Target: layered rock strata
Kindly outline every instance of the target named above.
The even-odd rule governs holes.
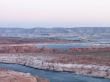
[[[92,64],[82,64],[68,63],[52,62],[48,62],[54,59],[51,57],[36,55],[30,55],[16,54],[17,55],[13,54],[9,55],[10,54],[1,54],[0,57],[0,62],[3,63],[10,63],[19,64],[32,67],[35,68],[48,70],[57,71],[64,71],[73,72],[77,74],[81,74],[91,76],[100,77],[109,78],[110,80],[110,66],[98,65],[97,63],[96,65]]]
[[[88,53],[86,52],[110,52],[110,47],[98,47],[94,48],[96,47],[81,48],[71,48],[66,50],[64,49],[47,48],[45,47],[41,48],[37,48],[37,44],[33,43],[29,43],[31,44],[0,44],[0,53],[42,53],[40,52],[47,53],[59,53],[66,54],[64,53],[68,54],[72,54],[78,52],[84,53],[84,52]]]

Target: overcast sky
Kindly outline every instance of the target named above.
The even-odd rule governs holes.
[[[110,0],[0,0],[0,27],[36,27],[43,27],[41,26],[50,27],[74,27],[83,26],[81,27],[87,26],[91,26],[89,27],[96,26],[110,26]]]

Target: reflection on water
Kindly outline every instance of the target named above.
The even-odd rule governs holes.
[[[32,68],[20,65],[14,64],[5,64],[1,63],[0,66],[2,68],[6,68],[12,70],[23,72],[27,72],[32,74],[33,75],[37,75],[42,77],[47,78],[52,82],[110,82],[110,80],[109,79],[99,78],[88,77],[74,74],[73,73],[61,72],[56,72],[41,70]]]

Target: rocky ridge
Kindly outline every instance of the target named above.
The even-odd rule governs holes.
[[[32,67],[35,68],[48,70],[57,71],[64,71],[73,72],[77,74],[87,75],[90,76],[100,77],[109,78],[110,80],[110,66],[98,65],[99,64],[94,65],[96,64],[82,64],[72,63],[68,63],[52,62],[48,62],[54,59],[51,57],[36,55],[37,56],[33,55],[25,55],[18,53],[20,54],[10,54],[12,55],[8,54],[1,54],[0,57],[0,62],[3,63],[10,63],[19,64]]]

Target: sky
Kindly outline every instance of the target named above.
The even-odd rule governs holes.
[[[23,27],[27,28],[32,27],[95,27],[109,27],[110,25],[110,0],[0,0],[0,27]]]

